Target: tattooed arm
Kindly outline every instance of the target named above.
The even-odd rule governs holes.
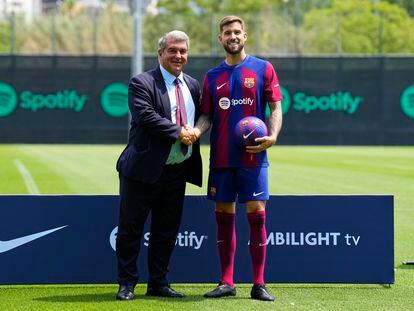
[[[196,123],[193,129],[189,128],[188,129],[192,131],[192,136],[191,143],[193,143],[204,133],[210,128],[211,122],[211,121],[209,116],[205,114],[201,114]]]
[[[268,128],[269,132],[268,135],[260,138],[255,138],[256,142],[261,143],[256,146],[247,146],[247,152],[254,153],[262,152],[276,143],[278,135],[281,129],[282,125],[282,118],[283,120],[282,114],[281,101],[278,101],[269,103],[270,111],[271,111],[269,120],[268,124]]]

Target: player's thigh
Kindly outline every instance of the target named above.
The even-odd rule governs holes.
[[[258,167],[256,168],[242,168],[238,169],[237,174],[237,182],[236,186],[239,200],[240,203],[245,203],[251,201],[266,201],[269,199],[268,182],[268,171],[267,167]]]

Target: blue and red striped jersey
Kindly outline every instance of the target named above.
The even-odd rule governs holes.
[[[273,67],[269,62],[252,56],[247,55],[241,63],[231,67],[224,61],[218,66],[208,71],[204,79],[201,106],[201,112],[210,116],[212,123],[210,139],[210,167],[220,168],[235,167],[266,167],[268,163],[266,151],[255,154],[251,154],[239,148],[234,140],[233,134],[236,123],[243,118],[249,116],[255,116],[265,121],[266,103],[282,100],[282,96],[277,76]]]

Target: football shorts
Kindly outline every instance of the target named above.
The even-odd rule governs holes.
[[[207,194],[208,199],[213,200],[216,202],[235,202],[237,197],[239,203],[244,203],[248,201],[267,200],[269,199],[268,185],[268,167],[258,167],[256,168],[216,168],[210,169]]]

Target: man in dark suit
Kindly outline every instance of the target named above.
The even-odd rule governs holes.
[[[144,224],[151,210],[151,225],[148,249],[148,285],[146,295],[168,297],[183,297],[184,295],[172,289],[166,278],[169,262],[175,243],[181,220],[186,182],[190,182],[201,187],[202,179],[202,167],[201,158],[193,127],[199,113],[200,87],[196,80],[181,71],[186,64],[189,45],[188,35],[175,29],[163,36],[159,41],[158,57],[160,65],[153,70],[134,76],[129,82],[128,102],[132,118],[128,142],[117,163],[120,180],[120,210],[116,249],[118,264],[118,276],[119,290],[116,298],[120,300],[134,300],[134,288],[138,281],[137,257],[139,253]]]

